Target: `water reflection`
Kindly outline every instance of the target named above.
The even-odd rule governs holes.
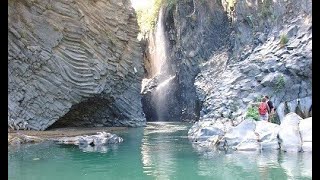
[[[298,177],[296,176],[312,177],[312,153],[310,152],[306,152],[302,153],[289,153],[282,156],[280,160],[280,164],[282,168],[286,171],[287,175],[291,178]]]
[[[190,126],[185,124],[177,123],[148,123],[146,128],[133,128],[119,135],[125,141],[115,146],[107,146],[106,153],[100,153],[101,149],[86,149],[85,151],[73,145],[60,145],[48,142],[35,145],[28,144],[12,149],[8,153],[8,179],[22,180],[27,179],[41,180],[72,179],[82,180],[95,179],[117,179],[150,180],[158,179],[162,180],[183,179],[233,180],[237,179],[244,180],[250,180],[255,179],[259,180],[270,179],[274,180],[297,179],[312,179],[312,154],[307,152],[301,153],[286,153],[278,151],[248,152],[236,152],[212,151],[207,149],[193,148],[192,144],[186,136],[188,130]]]
[[[114,152],[115,151],[118,149],[118,145],[116,144],[100,145],[93,146],[87,145],[81,145],[80,143],[79,148],[79,149],[83,151],[84,152],[90,152],[103,153],[107,153],[111,148]]]
[[[142,139],[141,149],[143,168],[143,173],[149,176],[156,177],[156,179],[171,179],[177,176],[181,177],[184,173],[185,178],[192,177],[200,177],[212,179],[258,179],[275,179],[279,180],[294,179],[312,179],[312,153],[287,153],[280,151],[238,151],[228,152],[216,150],[214,151],[191,144],[187,145],[188,140],[185,136],[186,126],[170,124],[171,123],[148,123],[148,125],[144,130],[144,135]],[[195,158],[190,159],[191,156]]]
[[[256,152],[237,151],[228,153],[220,151],[208,152],[201,151],[202,156],[198,163],[198,169],[199,175],[218,178],[223,179],[244,179],[244,177],[251,179],[299,179],[303,177],[308,179],[312,178],[312,153],[285,153],[280,151]]]
[[[179,131],[186,131],[187,126],[176,125],[173,123],[157,122],[152,123],[148,123],[148,126],[144,130],[144,135],[142,139],[141,149],[143,168],[143,172],[148,175],[156,177],[158,179],[170,179],[174,174],[177,170],[177,166],[176,155],[177,147],[179,150],[179,144],[171,142],[174,141],[178,141],[179,137],[172,136],[172,133]]]

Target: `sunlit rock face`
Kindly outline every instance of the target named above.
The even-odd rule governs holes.
[[[264,121],[259,121],[257,122],[256,123],[256,127],[255,132],[258,134],[261,147],[262,150],[275,150],[280,148],[278,141],[278,135],[280,127],[278,124],[271,123]]]
[[[44,130],[54,123],[56,127],[67,126],[139,126],[146,124],[142,109],[140,93],[143,71],[142,53],[137,39],[138,27],[135,13],[130,4],[129,0],[120,1],[114,0],[85,0],[81,1],[65,0],[51,1],[45,0],[39,1],[24,0],[20,1],[8,1],[8,115],[8,126],[17,129],[27,129]]]
[[[221,1],[227,13],[233,28],[230,38],[232,46],[229,52],[213,53],[211,57],[205,62],[200,65],[200,72],[195,79],[195,84],[198,96],[202,106],[200,113],[200,117],[204,119],[226,117],[233,119],[245,116],[247,109],[250,104],[261,100],[261,96],[266,95],[270,97],[276,108],[276,118],[278,125],[288,112],[294,112],[298,114],[303,118],[311,117],[312,107],[312,27],[311,0],[304,1],[300,0],[286,1],[283,0],[275,1],[268,0],[264,1],[253,1],[237,0],[235,4],[228,4],[227,1]]]
[[[301,122],[302,118],[296,114],[294,113],[290,113],[286,115],[281,123],[279,133],[279,138],[281,149],[282,150],[288,152],[298,152],[302,150],[301,148],[302,144],[301,134],[299,130],[299,123]]]
[[[280,145],[282,150],[288,152],[297,152],[299,151],[308,152],[312,151],[312,117],[306,118],[307,119],[302,119],[301,117],[294,113],[289,113],[284,117],[282,122],[281,122],[279,134],[279,139]]]
[[[312,151],[312,117],[307,118],[300,121],[299,126],[300,133],[301,137],[302,145],[302,151],[306,152],[308,151]]]
[[[207,119],[196,122],[188,131],[188,137],[196,149],[201,149],[211,151],[218,150],[257,151],[281,150],[287,152],[312,152],[312,117],[303,119],[295,113],[289,113],[284,118],[280,125],[264,121],[255,121],[251,119],[246,119],[236,125],[226,118],[221,119]]]

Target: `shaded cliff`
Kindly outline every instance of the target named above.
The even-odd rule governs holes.
[[[233,119],[245,116],[248,107],[263,95],[269,95],[277,108],[279,119],[289,112],[296,112],[303,117],[309,117],[312,103],[312,54],[312,34],[311,1],[294,0],[290,1],[254,0],[250,1],[238,0],[197,1],[192,0],[173,1],[162,6],[163,13],[159,13],[158,24],[163,23],[163,32],[166,42],[166,62],[167,70],[154,77],[149,75],[151,71],[147,71],[149,80],[143,92],[143,106],[148,120],[158,119],[154,115],[157,110],[148,108],[155,105],[154,100],[161,88],[165,88],[161,84],[172,76],[175,80],[169,81],[171,89],[165,89],[167,102],[165,114],[174,121],[192,121],[200,119],[225,117]],[[145,64],[151,66],[154,60],[152,51],[156,32],[158,26],[156,24],[153,34],[149,35],[145,51]],[[161,16],[164,21],[159,21]]]
[[[228,52],[230,48],[230,36],[232,28],[230,25],[230,21],[222,6],[216,4],[216,2],[207,3],[204,1],[178,1],[173,4],[164,4],[160,11],[158,21],[154,30],[148,37],[145,53],[145,64],[151,64],[155,61],[153,47],[157,39],[157,31],[162,31],[158,27],[159,22],[163,24],[163,30],[166,48],[166,60],[161,72],[150,81],[151,85],[147,85],[143,92],[143,107],[152,107],[156,106],[152,99],[157,99],[157,91],[162,91],[166,92],[166,110],[161,111],[167,116],[164,120],[175,121],[193,121],[199,118],[200,105],[194,84],[196,75],[200,72],[199,65],[203,62],[207,60],[212,53],[222,51]],[[148,120],[159,120],[154,115],[156,110],[148,109],[144,111]],[[172,76],[175,79],[169,82],[169,89],[160,85]],[[148,73],[147,77],[150,77]]]
[[[130,4],[129,0],[120,1],[114,0],[54,1],[46,0],[40,1],[26,0],[8,1],[8,75],[9,79],[8,90],[8,126],[17,129],[27,129],[44,130],[54,123],[54,126],[140,126],[146,124],[142,109],[140,93],[143,70],[142,54],[137,38],[138,29],[135,13]]]

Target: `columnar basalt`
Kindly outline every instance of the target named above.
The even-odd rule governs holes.
[[[66,126],[70,125],[75,126],[83,125],[98,126],[140,126],[146,124],[142,109],[140,93],[143,71],[142,53],[137,39],[138,27],[135,13],[128,0],[119,1],[115,0],[85,0],[81,1],[67,0],[50,1],[46,0],[39,1],[29,0],[9,0],[8,5],[8,76],[9,80],[8,93],[8,126],[17,129],[27,129],[44,130],[54,123]],[[68,112],[68,118],[62,117]],[[99,109],[91,112],[90,108]]]

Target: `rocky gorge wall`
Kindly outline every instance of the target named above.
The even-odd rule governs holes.
[[[163,107],[161,113],[167,115],[160,120],[171,121],[194,121],[199,119],[200,105],[199,99],[194,85],[196,75],[200,72],[199,65],[210,57],[212,53],[221,51],[229,53],[230,45],[229,37],[232,27],[227,15],[222,6],[218,6],[215,1],[178,1],[174,4],[164,4],[160,12],[157,24],[153,32],[149,35],[145,51],[145,64],[152,64],[154,54],[153,47],[155,43],[154,41],[157,37],[155,32],[159,31],[158,24],[162,23],[166,47],[166,63],[163,68],[167,71],[163,71],[155,77],[151,77],[145,87],[143,92],[143,105],[147,120],[159,120],[154,114],[157,114],[156,109],[151,109],[147,108],[158,106],[155,104],[158,95],[157,91],[164,92],[166,99],[165,110]],[[162,82],[166,83],[165,87]]]
[[[81,1],[67,0],[52,1],[48,0],[37,1],[31,0],[9,0],[8,5],[8,126],[15,129],[25,129],[44,130],[53,124],[57,127],[65,126],[140,126],[146,124],[142,109],[140,92],[143,73],[143,66],[141,49],[137,39],[138,27],[135,13],[130,4],[130,0],[85,0]]]
[[[212,118],[226,117],[239,120],[238,116],[245,117],[247,109],[252,104],[259,101],[262,95],[269,95],[276,108],[278,123],[288,112],[295,112],[304,118],[311,117],[312,95],[312,28],[311,1],[301,1],[297,0],[285,1],[244,1],[238,0],[234,6],[233,11],[228,14],[232,21],[234,29],[232,36],[233,40],[233,47],[231,56],[223,56],[214,54],[209,61],[201,65],[201,71],[196,78],[195,84],[200,98],[203,103],[203,107],[201,113],[203,119]],[[225,3],[225,8],[228,12],[229,5]]]
[[[163,6],[163,19],[164,31],[167,43],[167,51],[169,71],[169,76],[175,76],[167,86],[174,87],[167,91],[168,109],[165,114],[178,114],[175,120],[182,121],[194,121],[199,119],[218,118],[222,117],[240,120],[246,116],[247,108],[259,100],[262,95],[269,95],[277,108],[277,116],[280,120],[288,112],[296,112],[303,118],[311,116],[312,96],[312,30],[311,1],[291,0],[287,1],[255,0],[223,0],[213,1],[205,0],[201,1],[188,0],[184,1],[177,1],[172,5]],[[143,93],[143,107],[149,107],[153,105],[152,98],[162,88],[160,79],[166,75],[164,73],[149,80]],[[145,57],[152,57],[150,50],[145,48]],[[144,113],[151,118],[155,110],[149,110]]]

